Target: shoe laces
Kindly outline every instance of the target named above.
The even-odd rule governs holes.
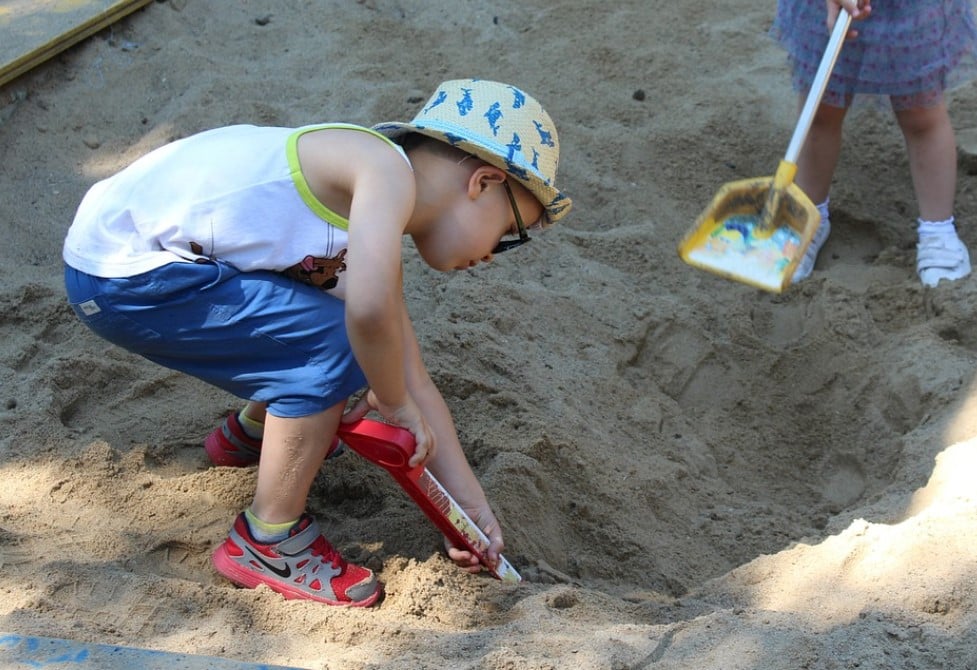
[[[330,563],[333,568],[345,568],[345,563],[340,554],[336,551],[328,540],[320,533],[308,548],[313,556],[319,558],[321,563]],[[307,515],[303,515],[299,522],[295,524],[288,535],[292,537],[300,533],[311,525],[313,521],[311,517]],[[309,561],[306,560],[299,563],[298,567],[301,568]],[[317,567],[314,572],[318,571]]]
[[[345,562],[342,557],[325,538],[321,535],[311,544],[310,549],[312,554],[320,558],[323,563],[330,563],[332,568],[345,568]]]

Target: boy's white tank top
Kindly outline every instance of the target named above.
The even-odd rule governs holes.
[[[388,139],[367,128],[346,124],[323,124],[295,129],[238,125],[202,132],[152,151],[117,174],[95,184],[84,197],[66,237],[62,257],[67,264],[90,275],[108,278],[134,276],[175,261],[222,260],[245,272],[257,270],[281,271],[295,267],[314,267],[317,260],[342,258],[346,250],[348,221],[317,201],[300,171],[296,145],[302,133],[323,128],[345,128],[371,133],[390,143]],[[405,157],[399,145],[391,143]]]

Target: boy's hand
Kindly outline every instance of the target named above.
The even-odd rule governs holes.
[[[369,411],[374,410],[381,414],[385,419],[394,425],[405,428],[411,432],[415,441],[415,450],[408,463],[412,468],[425,463],[433,456],[436,450],[436,440],[434,435],[419,409],[413,401],[409,400],[406,404],[396,408],[383,407],[373,392],[370,388],[356,403],[352,408],[345,412],[341,420],[342,423],[351,423],[364,417]]]
[[[476,509],[465,508],[466,512],[490,540],[490,545],[484,556],[487,565],[482,565],[477,557],[466,549],[455,547],[445,536],[444,544],[448,557],[459,567],[470,573],[478,573],[487,567],[492,569],[498,564],[499,556],[504,548],[504,544],[500,526],[492,511],[487,505]]]

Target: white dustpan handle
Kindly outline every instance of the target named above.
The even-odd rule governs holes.
[[[819,105],[852,19],[848,11],[842,8],[839,13],[834,27],[803,107],[785,156],[785,160],[795,164],[812,123],[816,109]]]

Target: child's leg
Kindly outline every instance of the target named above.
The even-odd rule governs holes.
[[[250,588],[264,585],[290,599],[308,599],[332,605],[369,606],[376,602],[382,593],[382,586],[372,571],[345,561],[322,534],[319,525],[305,510],[310,488],[335,434],[345,403],[341,402],[322,412],[299,418],[283,418],[270,414],[266,415],[255,497],[250,509],[238,516],[227,539],[215,549],[212,558],[215,568],[234,583]]]
[[[345,404],[342,402],[325,411],[309,416],[297,418],[281,418],[267,413],[255,496],[251,511],[262,521],[272,524],[297,521],[306,508],[307,495],[323,461],[337,429]]]
[[[266,419],[267,403],[254,401],[249,401],[240,413],[241,419],[257,424],[263,425]]]
[[[100,279],[65,266],[65,284],[70,304],[84,324],[109,341],[170,368],[187,372],[236,396],[275,398],[268,405],[280,414],[306,414],[302,419],[280,419],[267,414],[262,441],[247,437],[235,420],[232,439],[249,442],[255,460],[260,456],[257,493],[251,515],[264,533],[253,533],[245,514],[238,515],[227,539],[214,552],[213,561],[219,572],[238,584],[251,588],[264,584],[290,598],[304,598],[336,605],[371,605],[380,597],[381,586],[371,571],[345,562],[324,537],[314,519],[304,512],[308,492],[334,436],[347,397],[366,383],[350,350],[345,330],[343,303],[308,286],[269,272],[241,273],[226,264],[216,263],[174,263],[141,275],[118,279]],[[264,403],[253,403],[244,410],[256,422],[265,409]]]
[[[240,411],[229,414],[219,426],[205,438],[204,448],[213,465],[237,467],[246,467],[256,464],[260,459],[267,407],[267,403],[249,400]]]
[[[796,268],[792,281],[797,282],[807,278],[813,270],[818,255],[831,232],[828,207],[830,184],[841,152],[842,130],[846,109],[822,104],[817,111],[807,138],[798,159],[798,171],[794,181],[817,206],[820,216],[819,226],[803,257]]]
[[[798,158],[798,170],[794,181],[816,205],[828,199],[832,179],[841,153],[843,124],[847,109],[822,104],[817,109],[808,135]]]
[[[903,107],[898,99],[893,99],[893,105],[897,120],[905,138],[911,175],[919,209],[917,257],[917,272],[924,286],[935,286],[943,279],[952,281],[968,275],[971,269],[968,251],[956,232],[953,215],[957,170],[956,144],[954,133],[947,109],[943,102],[931,107]]]
[[[816,205],[819,215],[819,225],[812,238],[811,242],[806,250],[804,255],[799,262],[792,278],[792,284],[808,277],[813,270],[819,253],[831,232],[829,208],[829,198]]]
[[[927,221],[945,221],[953,215],[957,171],[957,162],[955,136],[945,103],[934,107],[897,110],[895,114],[905,139],[912,179],[918,203],[920,218]]]
[[[227,416],[221,424],[204,440],[204,448],[212,463],[216,465],[238,467],[248,467],[259,462],[265,428],[267,409],[267,402],[248,401],[242,409]],[[342,444],[336,439],[325,457],[330,458],[343,454]]]

